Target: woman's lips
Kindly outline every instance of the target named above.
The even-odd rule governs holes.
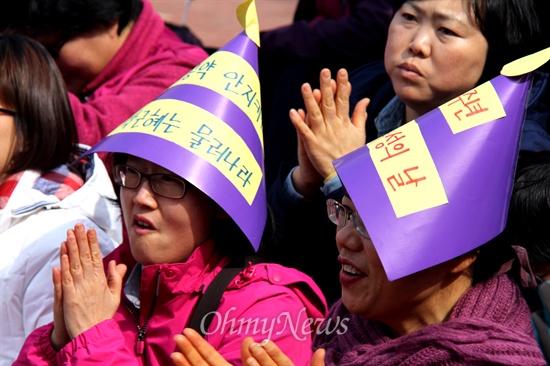
[[[133,227],[135,231],[139,234],[145,234],[150,232],[156,229],[152,222],[143,216],[135,215],[133,218]]]
[[[415,66],[411,64],[405,63],[404,63],[400,65],[399,64],[398,69],[399,73],[402,78],[409,80],[416,80],[422,78],[423,76],[419,69]]]
[[[338,260],[341,264],[342,268],[339,276],[341,285],[345,287],[349,286],[363,278],[367,277],[367,275],[361,271],[350,261],[343,257],[339,257]]]

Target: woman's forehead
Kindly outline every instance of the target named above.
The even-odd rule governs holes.
[[[146,159],[141,158],[133,155],[128,155],[127,162],[127,163],[131,164],[136,168],[146,169],[152,171],[159,173],[167,173],[176,175],[176,174],[165,168],[161,166]]]

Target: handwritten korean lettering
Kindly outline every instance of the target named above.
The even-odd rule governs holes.
[[[195,131],[191,131],[192,136],[189,147],[196,150],[200,148],[208,154],[216,156],[215,162],[227,164],[224,170],[235,173],[236,177],[243,181],[243,188],[246,184],[250,184],[250,178],[252,175],[244,165],[238,166],[241,157],[235,154],[227,142],[223,141],[219,137],[214,137],[215,134],[213,129],[205,124],[203,124]],[[240,169],[237,173],[237,170],[233,171],[234,167]]]
[[[192,137],[191,140],[190,146],[192,149],[196,149],[201,145],[203,141],[210,142],[210,141],[207,137],[211,135],[213,131],[207,125],[203,124],[202,124],[196,132],[192,130],[191,134],[195,137]]]
[[[397,218],[443,204],[448,202],[442,182],[438,172],[417,122],[411,121],[399,128],[373,141],[367,145],[369,149],[371,159],[376,169]]]
[[[449,107],[453,105],[455,109],[454,116],[460,121],[462,120],[461,115],[464,114],[463,118],[467,118],[477,114],[489,111],[489,108],[482,107],[480,102],[481,98],[479,97],[476,88],[470,91],[460,96],[459,96],[446,105]]]
[[[243,180],[243,187],[250,183],[250,179],[253,173],[251,172],[243,165],[241,170],[237,173],[237,177],[242,180]]]
[[[474,128],[506,116],[506,113],[499,96],[491,82],[489,81],[461,95],[447,103],[442,104],[439,108],[452,132],[455,134]]]
[[[225,163],[229,164],[229,171],[231,171],[237,164],[241,157],[238,157],[232,161],[228,160],[232,154],[232,152],[229,147],[226,146],[222,153],[222,148],[223,150],[224,145],[221,141],[214,137],[214,144],[212,144],[208,147],[207,152],[209,154],[218,156],[215,161],[219,163],[222,158]]]
[[[244,77],[244,75],[240,75],[236,72],[226,72],[224,75],[225,78],[232,80],[237,80],[233,82],[235,83],[230,82],[226,84],[225,89],[226,90],[236,94],[239,94],[237,90],[236,90],[241,84],[242,86],[242,81]]]
[[[119,127],[123,130],[126,129],[142,129],[144,128],[153,132],[168,133],[173,133],[175,129],[179,129],[180,127],[181,120],[179,120],[176,112],[166,112],[159,108],[154,111],[150,109],[144,108],[137,113]]]
[[[400,130],[399,132],[390,133],[383,136],[384,141],[380,141],[380,142],[376,144],[375,148],[378,149],[384,148],[386,152],[387,156],[379,160],[382,162],[394,157],[410,151],[408,148],[404,149],[405,145],[401,142],[399,143],[395,143],[406,137]],[[392,151],[394,153],[392,156]]]
[[[183,81],[187,79],[192,76],[198,76],[198,79],[201,80],[206,76],[209,71],[217,66],[216,60],[212,58],[209,58],[203,62],[190,71],[179,80]]]
[[[394,192],[398,189],[393,185],[392,181],[395,182],[398,187],[402,187],[409,184],[413,184],[413,182],[417,188],[418,186],[418,182],[423,180],[427,180],[425,176],[414,178],[408,173],[415,170],[418,170],[419,166],[416,166],[403,170],[404,175],[409,179],[405,182],[402,177],[400,172],[399,174],[390,176],[387,180]]]
[[[262,112],[260,93],[260,86],[257,71],[250,64],[234,53],[226,51],[218,51],[182,78],[171,86],[174,87],[183,84],[188,84],[200,86],[213,91],[228,99],[232,102],[247,115],[262,144],[263,144],[263,130],[261,122]]]

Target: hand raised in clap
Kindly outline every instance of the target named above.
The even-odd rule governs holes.
[[[229,366],[230,364],[203,338],[194,330],[187,328],[182,333],[174,337],[178,351],[172,353],[171,358],[176,366]],[[241,348],[241,360],[243,365],[256,366],[293,366],[292,361],[271,341],[264,341],[260,343],[255,343],[252,337],[246,337],[243,341]],[[324,349],[319,349],[314,354],[310,364],[312,366],[324,366]]]
[[[313,188],[318,189],[326,178],[332,176],[335,172],[332,161],[364,145],[366,141],[366,132],[365,125],[367,117],[366,108],[371,100],[365,98],[358,102],[350,119],[349,112],[349,97],[351,93],[351,84],[349,83],[347,71],[343,69],[339,70],[335,81],[331,79],[330,69],[323,69],[320,74],[320,90],[312,90],[310,85],[306,83],[302,87],[302,94],[307,112],[290,110],[290,118],[298,133],[299,148],[298,154],[300,165],[294,172],[292,177],[296,190],[303,194]]]
[[[52,345],[57,349],[63,347],[69,340],[74,338],[86,330],[105,320],[112,318],[120,304],[123,277],[126,272],[126,266],[122,264],[117,265],[114,260],[108,263],[108,275],[106,276],[96,233],[94,229],[85,230],[84,226],[78,222],[73,229],[69,229],[67,233],[67,240],[61,244],[61,268],[53,268],[54,293],[54,330],[51,336]]]

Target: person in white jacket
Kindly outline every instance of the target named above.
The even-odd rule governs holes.
[[[122,240],[122,227],[120,210],[112,183],[103,163],[96,155],[81,159],[80,155],[90,147],[77,144],[77,132],[63,80],[54,61],[45,49],[35,41],[20,35],[0,34],[0,330],[0,365],[9,365],[14,361],[27,335],[36,328],[53,320],[53,299],[52,268],[59,265],[60,246],[70,229],[78,222],[96,230],[103,255],[109,254]]]

